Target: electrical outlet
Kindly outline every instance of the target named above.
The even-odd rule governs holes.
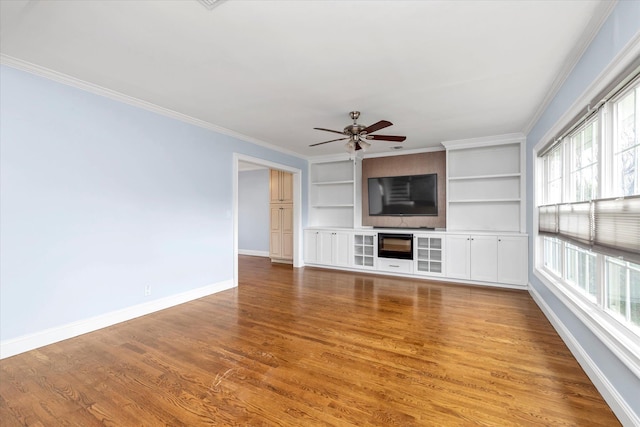
[[[144,291],[145,296],[150,296],[151,294],[151,285],[146,285]]]

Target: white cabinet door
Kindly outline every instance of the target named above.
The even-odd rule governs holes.
[[[311,230],[305,230],[304,235],[304,259],[305,263],[316,263],[318,258],[318,232]]]
[[[470,238],[470,278],[473,280],[492,282],[497,282],[497,236],[489,235],[472,235]]]
[[[470,279],[470,237],[466,235],[448,235],[446,238],[446,276],[451,278]]]
[[[317,263],[322,264],[331,265],[333,256],[332,257],[333,249],[332,251],[333,239],[333,232],[327,231],[319,231],[318,234],[318,239],[319,243],[318,248],[318,254]]]
[[[332,249],[332,263],[337,266],[341,266],[345,267],[350,265],[350,250],[351,246],[350,237],[350,233],[342,232],[333,232]]]
[[[359,268],[372,269],[376,267],[377,249],[376,245],[377,239],[377,234],[358,234],[353,234],[353,243],[351,247],[353,254],[353,266]]]
[[[527,236],[498,236],[498,282],[510,284],[522,285],[526,284],[527,270]]]
[[[423,275],[433,275],[444,276],[444,249],[446,245],[444,243],[444,236],[440,235],[436,235],[414,234],[414,264],[413,273]]]

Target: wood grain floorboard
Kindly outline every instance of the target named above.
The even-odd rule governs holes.
[[[0,421],[2,426],[203,426],[529,426],[614,426],[621,425],[527,292],[441,283],[418,280],[270,264],[266,258],[240,256],[239,287],[0,361]]]

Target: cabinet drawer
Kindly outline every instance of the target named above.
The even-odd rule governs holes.
[[[413,261],[411,260],[398,259],[382,258],[378,258],[378,270],[391,272],[408,273],[412,273],[412,267]]]

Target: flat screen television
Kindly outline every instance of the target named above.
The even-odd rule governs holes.
[[[368,193],[369,215],[374,216],[438,216],[437,174],[432,174],[368,178]]]

